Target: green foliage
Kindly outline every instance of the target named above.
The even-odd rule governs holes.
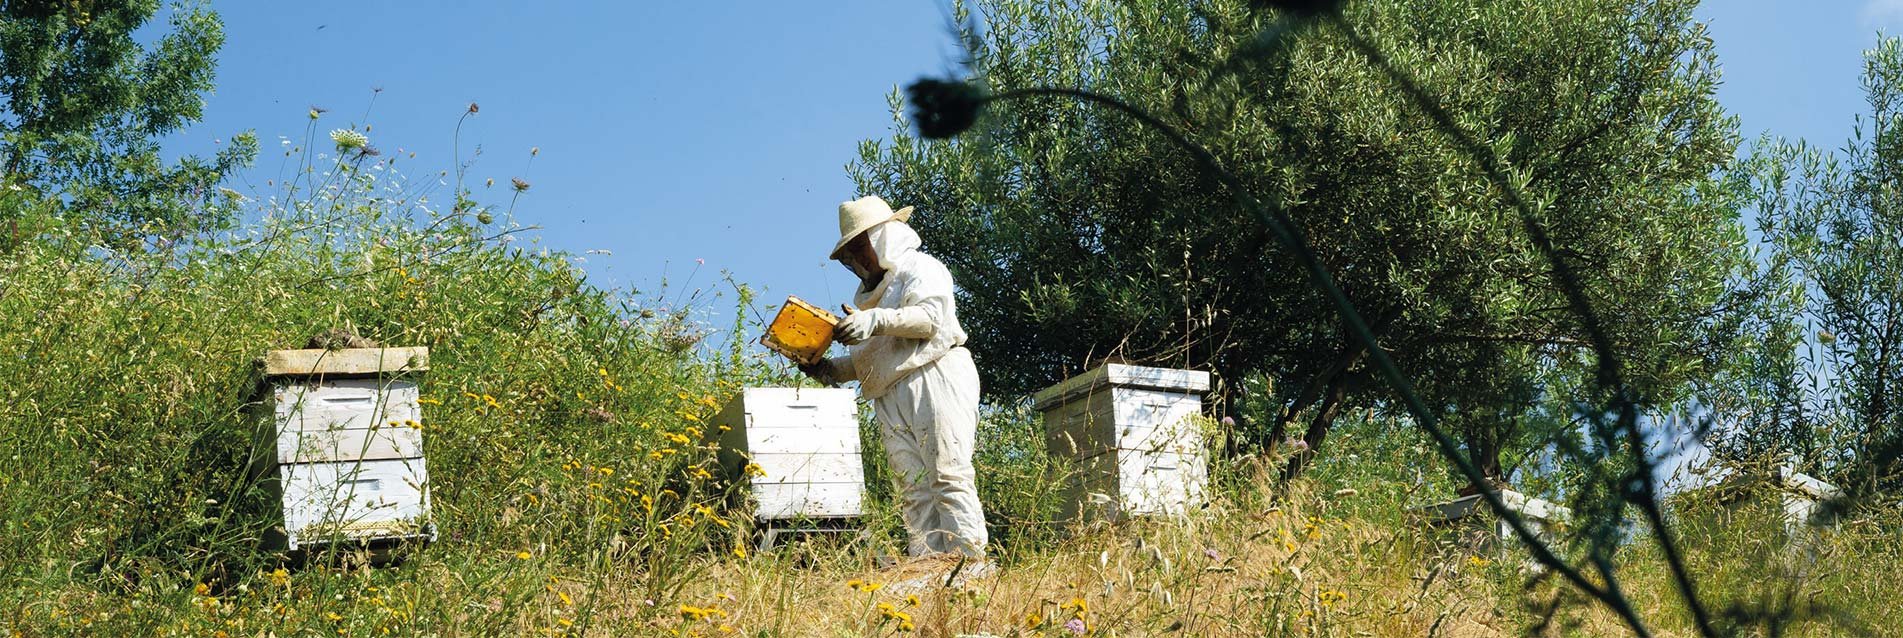
[[[1735,402],[1747,417],[1724,439],[1740,453],[1790,452],[1861,492],[1903,490],[1903,265],[1903,197],[1896,192],[1903,161],[1903,43],[1891,37],[1865,54],[1864,88],[1870,108],[1838,156],[1800,142],[1765,140],[1744,170],[1755,191],[1759,226],[1768,251],[1755,285],[1763,289],[1766,319],[1751,331],[1764,347],[1757,356],[1760,366],[1736,380]]]
[[[1383,343],[1465,438],[1484,468],[1502,451],[1527,444],[1528,418],[1566,428],[1578,393],[1567,370],[1590,364],[1584,330],[1516,216],[1470,156],[1456,147],[1338,32],[1319,28],[1268,43],[1274,16],[1235,2],[1078,2],[998,0],[978,4],[983,28],[967,28],[974,74],[995,95],[1034,85],[1079,88],[1117,97],[1164,120],[1206,147],[1256,195],[1281,202]],[[867,142],[851,172],[862,189],[921,209],[914,223],[968,291],[959,302],[992,397],[1022,395],[1111,356],[1147,363],[1214,369],[1231,388],[1253,372],[1265,375],[1274,401],[1237,435],[1244,443],[1275,444],[1299,417],[1310,420],[1304,439],[1317,446],[1340,411],[1392,405],[1363,363],[1365,355],[1295,264],[1182,149],[1117,113],[1067,98],[1024,98],[997,104],[970,139],[925,142],[899,127],[888,142]],[[1743,260],[1735,191],[1713,175],[1736,150],[1734,126],[1715,103],[1715,58],[1689,1],[1439,2],[1348,6],[1346,16],[1491,147],[1576,270],[1632,379],[1651,405],[1668,405],[1717,364],[1718,333],[1709,329],[1727,279]]]
[[[0,573],[0,581],[52,588],[80,585],[114,595],[164,597],[178,582],[232,585],[274,568],[278,561],[257,546],[277,516],[245,466],[259,423],[257,361],[266,350],[301,347],[312,335],[340,327],[384,344],[429,346],[433,370],[422,378],[425,442],[443,548],[495,558],[499,566],[527,560],[634,566],[649,597],[666,597],[705,569],[699,550],[727,551],[744,540],[744,521],[718,508],[727,497],[702,440],[708,417],[742,383],[766,373],[754,360],[723,365],[704,354],[693,308],[665,309],[586,284],[567,256],[517,245],[518,228],[491,230],[473,222],[476,212],[438,212],[426,205],[431,191],[395,179],[397,161],[353,153],[302,172],[328,184],[295,198],[290,184],[244,233],[196,237],[175,251],[98,252],[99,229],[55,217],[24,191],[0,191],[0,204],[34,233],[0,253],[0,323],[14,327],[0,334],[0,451]],[[35,598],[25,587],[0,590],[0,607],[15,617]]]
[[[148,237],[175,238],[228,223],[238,207],[218,186],[229,173],[249,163],[257,151],[256,139],[249,132],[236,135],[210,158],[186,157],[169,166],[160,158],[159,140],[200,119],[205,94],[212,90],[216,52],[223,42],[222,24],[215,13],[196,5],[172,10],[168,29],[149,46],[141,46],[134,35],[158,13],[159,0],[115,0],[107,2],[8,2],[0,5],[0,120],[0,174],[7,184],[22,185],[61,198],[70,214],[94,229],[101,241],[119,248]]]

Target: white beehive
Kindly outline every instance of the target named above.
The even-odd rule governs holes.
[[[429,520],[428,481],[422,446],[421,415],[417,385],[404,377],[427,370],[427,348],[363,348],[336,350],[289,350],[268,352],[263,365],[267,392],[263,406],[270,419],[254,453],[253,466],[281,504],[282,526],[270,540],[272,546],[293,551],[337,541],[383,542],[407,539],[434,540],[434,530]]]
[[[760,521],[859,517],[863,512],[864,478],[854,391],[848,389],[780,388],[745,388],[713,419],[711,435],[719,438],[721,467],[728,478],[745,482],[753,499],[753,514]],[[749,462],[758,466],[759,472],[746,472]]]
[[[1208,450],[1200,418],[1201,396],[1211,386],[1208,372],[1112,364],[1105,365],[1036,393],[1033,407],[1044,415],[1048,449],[1057,456],[1074,460],[1076,473],[1068,485],[1066,515],[1114,519],[1134,515],[1179,515],[1203,501],[1208,475]]]
[[[1492,554],[1497,561],[1509,558],[1509,550],[1520,545],[1519,538],[1506,521],[1492,512],[1480,494],[1471,494],[1451,501],[1417,508],[1429,526],[1453,529],[1457,531],[1456,546],[1477,554]],[[1498,493],[1504,507],[1518,515],[1531,531],[1544,542],[1551,544],[1557,540],[1556,531],[1571,523],[1571,510],[1558,504],[1502,487]],[[1532,574],[1545,570],[1542,565],[1529,557],[1522,562],[1521,569]]]

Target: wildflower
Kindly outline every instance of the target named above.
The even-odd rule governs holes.
[[[1028,613],[1024,619],[1025,625],[1027,629],[1035,629],[1041,625],[1044,619],[1037,613]]]
[[[1087,624],[1080,618],[1072,618],[1063,625],[1063,628],[1069,631],[1074,635],[1084,635],[1087,631]]]
[[[208,584],[200,582],[194,585],[194,594],[201,596],[206,596],[210,592]]]
[[[921,604],[920,598],[915,594],[908,594],[904,600],[910,606],[917,606]]]
[[[529,551],[523,550],[516,553],[515,557],[520,560],[527,560],[533,557]]]
[[[865,583],[859,579],[851,579],[846,582],[848,588],[856,591],[862,589]]]
[[[604,476],[611,476],[614,472],[613,468],[607,467],[601,467],[597,469],[599,473]]]
[[[694,467],[691,473],[695,478],[702,479],[710,479],[714,476],[705,469],[701,467]]]
[[[369,142],[366,136],[356,131],[349,129],[335,129],[330,132],[329,137],[336,145],[337,149],[341,152],[356,150],[367,147]]]
[[[679,606],[679,613],[685,620],[696,621],[704,620],[711,617],[725,617],[727,613],[713,606],[703,607],[696,607],[683,604]]]
[[[519,177],[512,177],[511,182],[512,188],[517,192],[523,192],[530,189],[530,183]]]
[[[736,544],[731,553],[737,558],[745,559],[748,555],[747,549],[744,545]]]
[[[287,584],[289,579],[288,573],[284,568],[279,568],[268,574],[271,584],[276,585],[282,585]]]
[[[1318,594],[1318,600],[1322,606],[1331,606],[1337,602],[1344,601],[1347,595],[1343,592],[1335,590],[1324,590]]]
[[[866,582],[861,588],[862,591],[869,593],[876,591],[884,586],[883,584],[874,582]]]
[[[761,466],[755,463],[750,463],[745,466],[744,471],[748,476],[757,477],[765,477],[766,473]]]
[[[1491,563],[1489,559],[1476,555],[1468,557],[1468,563],[1477,568],[1486,566]]]
[[[1077,618],[1082,618],[1088,609],[1087,601],[1080,597],[1073,597],[1070,602],[1064,605],[1063,608],[1074,610],[1074,613]]]

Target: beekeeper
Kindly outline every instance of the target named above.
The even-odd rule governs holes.
[[[967,336],[958,322],[950,273],[940,261],[920,251],[920,237],[907,223],[913,208],[894,210],[880,197],[866,196],[839,206],[840,238],[831,255],[861,279],[853,301],[858,311],[848,313],[836,328],[835,339],[849,346],[849,354],[800,367],[808,375],[829,385],[858,380],[862,397],[871,401],[883,434],[883,443],[903,500],[902,515],[909,535],[908,552],[915,557],[944,551],[982,557],[988,537],[977,493],[972,460],[979,402],[979,381],[971,353],[963,347]]]

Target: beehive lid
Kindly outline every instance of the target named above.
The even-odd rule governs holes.
[[[394,348],[361,348],[330,350],[320,349],[276,350],[267,352],[262,362],[265,376],[384,376],[428,370],[428,347],[399,347]]]
[[[1071,378],[1037,393],[1033,397],[1035,409],[1042,411],[1068,402],[1082,396],[1106,387],[1122,387],[1157,390],[1193,394],[1202,394],[1210,389],[1210,377],[1209,372],[1118,364],[1106,364],[1081,375]]]

